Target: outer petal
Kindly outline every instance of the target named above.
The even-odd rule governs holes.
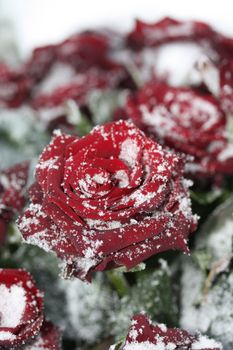
[[[61,350],[61,334],[58,328],[57,328],[50,322],[44,321],[42,327],[38,336],[29,344],[24,347],[24,350]]]
[[[181,329],[175,328],[167,328],[166,325],[162,324],[153,325],[147,316],[143,314],[138,314],[133,317],[130,329],[127,336],[126,340],[121,350],[125,350],[132,349],[139,350],[143,348],[153,348],[153,344],[156,348],[167,349],[172,349],[177,350],[182,348],[188,350],[194,349],[203,350],[221,350],[223,349],[221,344],[213,340],[199,334],[195,335],[191,335],[186,331]]]

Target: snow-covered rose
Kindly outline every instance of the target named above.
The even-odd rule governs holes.
[[[73,136],[57,133],[43,152],[36,169],[36,181],[31,190],[32,203],[19,220],[19,227],[25,240],[29,243],[35,244],[46,250],[55,252],[66,264],[66,272],[84,279],[90,279],[92,271],[99,271],[124,265],[129,269],[157,253],[170,249],[179,249],[187,251],[187,237],[196,227],[196,217],[192,214],[188,192],[188,183],[183,177],[184,159],[163,149],[130,122],[118,121],[94,128],[91,133],[79,139]]]
[[[202,335],[192,335],[185,331],[177,328],[167,328],[165,324],[161,324],[153,325],[146,315],[142,314],[138,314],[133,317],[130,329],[127,336],[126,340],[123,346],[120,350],[172,350],[180,349],[187,350],[223,350],[222,345],[214,340]]]
[[[30,90],[32,83],[30,79],[24,74],[23,69],[15,70],[2,63],[0,65],[0,107],[4,107],[17,108],[28,98]]]
[[[187,165],[187,170],[195,174],[203,174],[208,176],[212,176],[216,174],[233,174],[233,145],[228,138],[227,131],[227,120],[225,115],[220,106],[219,102],[210,94],[202,94],[191,88],[182,88],[172,87],[164,83],[154,83],[152,82],[147,84],[140,90],[136,94],[129,96],[124,113],[124,118],[131,118],[135,123],[139,127],[149,135],[179,152],[185,153],[194,157],[194,162]]]
[[[43,315],[43,295],[36,287],[30,274],[24,270],[18,269],[0,269],[0,348],[4,347],[9,348],[21,346],[29,341],[38,334],[42,325],[44,316]]]

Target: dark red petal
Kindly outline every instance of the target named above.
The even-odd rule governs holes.
[[[34,349],[40,350],[38,349],[45,350],[61,350],[61,335],[60,330],[56,327],[50,322],[46,321],[44,321],[42,327],[38,336],[29,344],[24,347],[24,350],[36,350]]]
[[[136,49],[141,48],[145,46],[157,46],[166,43],[176,41],[199,41],[203,39],[211,39],[215,36],[215,32],[210,26],[203,22],[193,21],[179,21],[169,17],[165,17],[165,18],[155,23],[146,23],[140,20],[136,21],[134,30],[128,35],[128,41],[129,45]]]
[[[162,324],[153,325],[147,316],[143,314],[137,314],[132,319],[131,326],[128,333],[126,340],[121,350],[127,350],[130,346],[130,344],[134,345],[134,348],[140,349],[140,343],[142,347],[146,344],[149,346],[157,345],[162,348],[168,347],[172,346],[172,349],[186,349],[186,350],[194,348],[201,350],[222,350],[222,345],[215,341],[199,334],[193,335],[184,330],[176,328],[167,328],[166,325]]]
[[[0,249],[1,247],[4,243],[6,238],[7,228],[7,222],[3,219],[0,216]]]
[[[59,161],[59,157],[61,160],[64,155],[66,150],[66,146],[70,144],[75,138],[72,136],[62,134],[59,135],[54,137],[51,142],[44,150],[39,160],[39,162],[36,168],[36,178],[43,191],[47,192],[47,181],[48,171],[51,170],[59,170],[57,164],[55,164]]]

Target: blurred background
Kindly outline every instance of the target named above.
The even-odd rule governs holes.
[[[0,0],[0,18],[1,22],[11,21],[18,42],[21,56],[27,55],[33,47],[44,44],[59,41],[74,32],[80,29],[91,28],[98,26],[109,26],[118,28],[124,30],[132,27],[133,20],[138,17],[145,20],[154,21],[164,16],[173,16],[182,19],[195,19],[207,21],[218,29],[227,34],[233,34],[233,23],[232,18],[233,2],[230,0],[214,1],[210,0],[197,0],[193,1],[181,0],[137,0],[131,1],[87,0],[83,1],[79,0]]]

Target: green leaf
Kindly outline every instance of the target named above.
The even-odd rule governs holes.
[[[190,195],[192,199],[196,202],[201,205],[204,205],[211,204],[218,199],[226,200],[225,199],[231,194],[226,190],[218,188],[216,188],[211,191],[207,192],[201,192],[190,190]]]
[[[128,294],[129,288],[128,282],[127,281],[123,273],[114,269],[116,270],[111,270],[106,272],[108,278],[110,282],[116,291],[119,296],[119,297],[123,297],[124,295]]]
[[[120,339],[116,344],[115,344],[111,346],[109,350],[120,350],[120,349],[123,345],[125,341],[125,338]]]
[[[128,270],[123,266],[116,269],[114,270],[122,273],[130,273],[137,272],[145,270],[146,266],[146,264],[142,262],[143,263],[140,263],[133,268],[129,270]]]
[[[210,253],[205,250],[197,250],[192,253],[192,256],[195,262],[202,271],[205,272],[210,269],[211,261],[212,261],[212,257]]]

